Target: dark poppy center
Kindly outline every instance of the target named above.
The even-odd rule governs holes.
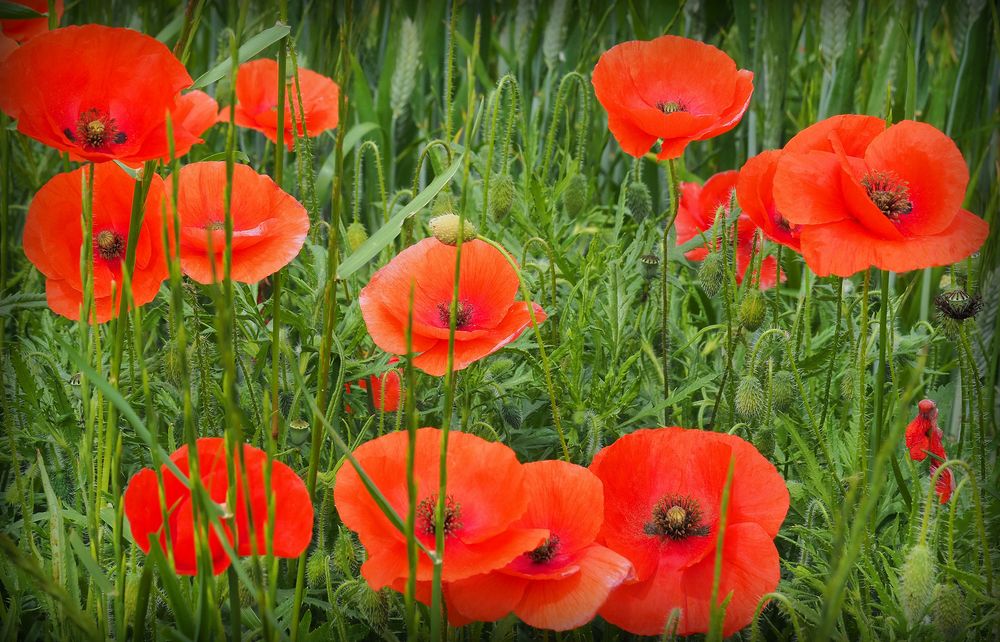
[[[435,513],[437,502],[437,494],[432,494],[419,502],[416,513],[417,521],[416,527],[417,531],[426,535],[434,535],[436,531],[436,524]],[[443,524],[444,536],[451,536],[462,527],[461,516],[461,505],[455,501],[451,495],[445,497],[445,509]]]
[[[94,240],[95,251],[98,256],[105,260],[110,261],[121,258],[124,254],[125,242],[122,236],[111,230],[102,230],[96,236]]]
[[[75,130],[67,128],[63,132],[70,141],[80,144],[86,150],[106,150],[113,144],[121,145],[127,141],[127,135],[118,128],[115,120],[107,113],[94,108],[90,108],[81,113],[75,125]]]
[[[457,305],[456,316],[456,329],[462,330],[470,323],[473,313],[473,309],[472,305],[465,302],[459,301]],[[449,327],[450,323],[450,303],[439,303],[437,307],[438,308],[439,316],[442,326]]]
[[[698,502],[692,498],[685,496],[669,496],[661,499],[656,503],[652,511],[651,520],[644,525],[645,534],[663,539],[678,541],[691,537],[699,537],[709,535],[709,526],[701,523],[703,515]]]
[[[540,545],[531,551],[525,554],[533,563],[538,564],[546,563],[552,560],[556,553],[559,545],[559,536],[553,535]]]
[[[934,303],[940,315],[955,321],[963,321],[976,316],[983,306],[982,295],[969,295],[964,289],[956,289],[940,293],[935,299]]]
[[[680,101],[665,101],[657,103],[657,106],[663,113],[668,114],[683,111],[687,111],[687,109]]]
[[[900,216],[910,213],[912,209],[912,203],[909,198],[910,194],[907,182],[898,178],[895,174],[876,170],[864,176],[861,182],[865,188],[868,196],[871,200],[883,213],[888,218],[894,222],[899,222]]]

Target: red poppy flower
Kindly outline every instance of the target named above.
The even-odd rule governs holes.
[[[374,406],[383,412],[394,412],[398,410],[401,400],[401,372],[397,367],[379,375],[373,375],[368,378],[357,381],[356,385],[363,390],[367,390],[370,384]],[[399,362],[398,357],[389,358],[389,365]],[[351,392],[351,383],[344,383],[347,394]],[[351,412],[350,406],[344,406],[347,412]]]
[[[737,199],[744,214],[770,239],[800,253],[800,236],[801,226],[790,223],[775,207],[773,192],[773,177],[781,154],[781,150],[769,150],[761,153],[747,161],[740,170],[736,186]]]
[[[315,137],[324,131],[336,128],[338,122],[339,88],[333,80],[316,72],[299,67],[298,72],[298,82],[294,90],[290,87],[286,94],[284,125],[286,146],[291,150],[294,145],[294,133],[289,102],[294,100],[294,110],[299,136]],[[261,131],[271,142],[277,142],[278,66],[276,60],[260,59],[240,65],[237,75],[235,121],[237,125]],[[228,120],[228,110],[224,109],[219,119]],[[302,114],[299,109],[298,94],[301,90]]]
[[[294,558],[303,553],[311,541],[313,525],[313,506],[304,482],[285,464],[276,460],[271,462],[270,486],[265,485],[266,452],[249,445],[242,444],[242,456],[246,469],[245,488],[239,461],[235,461],[237,482],[235,507],[226,507],[230,485],[225,445],[223,438],[198,438],[197,447],[199,476],[211,499],[235,514],[237,530],[235,536],[223,520],[228,540],[239,556],[267,554],[266,533],[269,497],[275,496],[273,520],[273,552],[277,557]],[[156,472],[151,469],[144,469],[132,477],[124,495],[124,506],[134,540],[145,553],[150,552],[150,536],[155,536],[165,550],[168,530],[177,573],[183,575],[195,575],[197,571],[191,489],[164,465],[161,469],[168,521],[164,526]],[[229,567],[230,561],[213,527],[208,538],[214,574],[219,574]],[[169,457],[184,475],[190,475],[188,446],[184,445]],[[253,524],[253,537],[251,541],[246,497],[247,487]]]
[[[192,90],[179,96],[171,113],[172,117],[172,126],[176,132],[179,128],[197,138],[182,135],[178,137],[175,133],[175,142],[174,157],[178,158],[186,154],[194,144],[201,142],[199,138],[203,133],[217,122],[217,116],[219,109],[217,102],[205,92],[198,90]],[[170,161],[169,153],[162,160]]]
[[[684,182],[680,184],[680,195],[675,226],[677,234],[676,245],[682,245],[695,238],[704,234],[707,243],[702,247],[693,249],[684,254],[691,261],[701,261],[708,255],[711,242],[710,230],[715,220],[717,209],[722,206],[728,214],[732,193],[737,184],[738,172],[731,170],[715,174],[702,186],[696,183]],[[737,283],[742,283],[750,266],[754,250],[754,236],[758,226],[746,215],[741,213],[737,224],[736,277]],[[769,289],[777,283],[777,264],[774,257],[768,256],[761,261],[760,289]],[[716,240],[716,247],[721,246],[721,242]]]
[[[0,31],[8,37],[19,43],[24,42],[36,36],[49,30],[49,24],[48,15],[43,17],[22,19],[6,19],[0,20]],[[15,4],[21,5],[43,14],[48,14],[48,0],[16,0]],[[55,0],[56,25],[61,20],[64,10],[64,0]]]
[[[369,332],[376,345],[386,352],[400,354],[407,353],[406,332],[411,284],[415,284],[413,309],[412,348],[419,355],[413,359],[414,366],[435,377],[446,374],[449,337],[450,308],[453,292],[456,262],[456,248],[429,237],[404,250],[375,274],[360,293],[360,306]],[[514,300],[519,286],[518,275],[497,249],[480,240],[470,240],[462,244],[454,354],[454,370],[460,370],[515,340],[531,323],[527,303]],[[536,321],[540,324],[547,316],[540,306],[533,304]]]
[[[267,176],[258,174],[248,165],[235,165],[233,177],[231,211],[233,227],[231,275],[234,281],[255,283],[285,266],[297,256],[308,234],[309,220],[305,208]],[[201,284],[223,279],[225,245],[224,212],[224,193],[226,182],[226,167],[223,161],[189,163],[179,170],[178,214],[181,226],[180,237],[181,266],[186,275]]]
[[[948,459],[943,444],[943,433],[937,424],[938,410],[935,403],[929,399],[924,399],[918,403],[918,415],[908,426],[905,433],[905,440],[910,457],[914,461],[924,461],[930,452],[930,474],[933,475],[942,462]],[[942,504],[946,503],[950,498],[952,490],[952,478],[951,471],[946,468],[938,478],[935,489]]]
[[[517,522],[518,526],[548,529],[550,534],[543,544],[520,555],[502,569],[451,583],[445,587],[450,619],[457,615],[472,621],[494,621],[512,612],[527,624],[536,628],[564,631],[581,626],[592,619],[611,591],[631,574],[631,565],[624,557],[594,542],[603,521],[603,493],[601,481],[585,468],[562,461],[543,461],[524,465],[528,510]]]
[[[81,278],[82,212],[82,188],[86,167],[75,171],[56,175],[42,187],[31,202],[25,223],[23,243],[26,256],[46,278],[46,291],[49,307],[58,314],[74,320],[79,320],[83,293]],[[122,284],[122,264],[126,254],[135,181],[115,164],[95,165],[93,208],[94,297],[96,322],[101,324],[118,314]],[[132,300],[135,305],[143,305],[153,300],[168,272],[162,240],[161,202],[164,197],[164,182],[156,175],[151,182],[144,206],[145,214],[137,241],[135,265],[131,277]]]
[[[729,131],[737,125],[748,107],[753,88],[753,72],[737,69],[735,63],[727,54],[708,44],[672,35],[665,35],[650,41],[629,41],[615,46],[602,55],[594,69],[592,81],[598,99],[608,113],[608,126],[625,153],[637,157],[644,155],[658,139],[663,139],[659,159],[672,159],[680,156],[688,143],[694,140],[705,140]]]
[[[527,510],[528,498],[524,469],[510,448],[466,433],[452,432],[449,437],[447,456],[447,484],[443,580],[449,582],[488,572],[503,566],[525,551],[535,549],[549,534],[548,530],[518,526],[517,521]],[[346,463],[338,472],[334,489],[335,506],[345,525],[357,533],[369,556],[360,570],[374,591],[386,586],[402,586],[409,574],[406,537],[389,522],[365,488],[352,465]],[[408,434],[404,431],[388,434],[360,445],[354,452],[356,459],[398,514],[405,519],[409,506],[406,478],[406,457]],[[418,429],[414,467],[418,497],[416,537],[431,550],[434,546],[435,530],[434,516],[438,493],[441,431],[435,428]],[[420,553],[416,580],[423,582],[432,579],[432,560]]]
[[[69,152],[75,158],[98,162],[115,159],[126,162],[150,160],[168,155],[165,124],[166,112],[174,107],[178,92],[193,82],[179,60],[158,40],[130,29],[86,25],[62,28],[34,37],[8,56],[0,66],[0,109],[18,121],[18,131],[53,148]],[[181,127],[175,127],[176,148],[190,147],[197,137]]]
[[[988,235],[988,223],[961,207],[970,174],[960,151],[948,137],[930,125],[906,120],[885,129],[881,120],[865,116],[839,116],[814,125],[791,140],[781,156],[774,177],[774,198],[777,209],[792,223],[802,225],[800,237],[803,257],[816,275],[848,276],[871,267],[899,272],[954,263],[977,251]]]
[[[605,517],[598,541],[632,561],[638,581],[618,586],[598,613],[612,624],[639,635],[660,635],[673,608],[682,610],[677,631],[682,635],[708,631],[721,498],[731,457],[734,463],[723,549],[719,602],[732,594],[724,618],[724,635],[729,636],[750,622],[760,597],[776,588],[779,578],[779,557],[773,541],[789,508],[789,494],[779,472],[750,444],[737,436],[672,427],[642,430],[624,436],[597,454],[590,468],[604,483]]]

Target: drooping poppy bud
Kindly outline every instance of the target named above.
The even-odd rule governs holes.
[[[912,627],[922,621],[931,605],[935,588],[935,563],[933,555],[925,544],[917,544],[911,548],[907,554],[900,572],[900,589],[899,602],[908,621]]]

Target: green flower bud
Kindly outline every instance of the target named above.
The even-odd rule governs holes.
[[[853,398],[855,392],[856,382],[856,376],[853,369],[844,370],[840,380],[840,396],[843,401],[850,402]]]
[[[568,216],[574,217],[582,213],[588,202],[588,187],[587,182],[582,174],[575,174],[570,180],[562,196],[563,207]]]
[[[368,239],[368,235],[365,226],[358,221],[354,221],[348,226],[346,234],[347,242],[351,252],[355,251]]]
[[[635,221],[639,224],[648,217],[652,211],[652,199],[648,187],[642,181],[631,181],[626,190],[625,199],[625,203]]]
[[[462,231],[463,241],[469,241],[474,239],[477,233],[475,228],[472,223],[467,220],[462,220],[457,214],[445,214],[432,218],[429,222],[429,226],[432,233],[440,242],[449,245],[457,245],[459,234],[459,224],[463,222]]]
[[[963,639],[970,620],[971,613],[960,588],[955,584],[948,582],[936,586],[933,598],[934,607],[931,614],[932,624],[942,640],[956,640]]]
[[[329,565],[329,557],[325,552],[318,548],[309,555],[306,564],[306,573],[307,583],[310,588],[317,588],[321,586],[325,583],[325,572]]]
[[[745,294],[741,303],[739,311],[739,321],[746,329],[752,332],[757,330],[762,324],[766,315],[766,302],[759,290],[752,289]]]
[[[759,380],[751,373],[742,378],[736,389],[735,396],[735,407],[739,415],[749,421],[758,420],[764,416],[766,409],[766,397]]]
[[[507,174],[494,174],[491,179],[488,212],[491,218],[496,221],[502,221],[509,213],[513,204],[516,194],[516,188],[513,180],[511,176]]]
[[[785,371],[779,371],[772,376],[772,405],[775,410],[782,411],[787,409],[791,406],[795,393],[795,382],[792,373]]]
[[[350,533],[345,527],[341,526],[337,537],[334,546],[332,558],[335,566],[344,577],[354,577],[354,566],[357,560],[357,553],[353,538]]]
[[[925,544],[917,544],[907,553],[904,563],[900,571],[899,593],[899,601],[909,624],[913,626],[921,622],[927,613],[934,597],[935,585],[935,562],[933,554]]]
[[[724,259],[720,252],[712,252],[705,257],[699,269],[698,278],[705,293],[710,297],[714,297],[722,288],[725,272]]]

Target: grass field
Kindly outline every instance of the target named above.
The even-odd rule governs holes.
[[[236,0],[36,2],[33,9],[0,1],[0,638],[205,640],[638,640],[646,632],[666,639],[1000,640],[1000,12],[994,2],[249,2]],[[803,194],[791,184],[793,159],[828,159],[824,189],[859,195],[886,232],[868,245],[803,231],[800,251],[739,214],[750,208],[735,182],[709,203],[709,178],[779,148],[815,123],[846,113],[875,117],[886,135],[925,122],[930,127],[908,148],[901,133],[880,152],[908,177],[862,169],[854,136],[821,141],[832,149],[782,152],[773,196],[789,220],[768,209],[798,244],[799,231],[828,224],[819,187],[800,213],[784,209]],[[702,70],[695,54],[662,59],[644,53],[604,81],[594,67],[625,41],[652,41],[666,33],[710,44],[752,73],[753,96],[732,127],[667,155],[668,135],[634,123],[620,104],[662,89],[664,100],[643,117],[666,129],[711,103],[717,68]],[[614,519],[650,493],[638,536],[655,543],[659,578],[692,541],[704,549],[644,598],[656,631],[633,625],[640,610],[606,606],[649,579]],[[586,544],[620,561],[594,581],[600,604],[560,603],[559,620],[547,619],[563,576],[590,577],[582,556],[538,579],[536,565],[556,565],[569,531],[596,520]],[[940,232],[953,218],[982,232],[974,246],[916,241],[887,251],[879,244],[952,203]],[[133,49],[127,31],[47,48],[69,25],[107,25],[148,35]],[[750,505],[773,503],[755,549],[735,538]],[[635,430],[671,426],[706,431],[654,432],[662,446],[625,450]],[[502,592],[489,582],[517,576],[527,596],[503,606]],[[587,481],[562,478],[544,492],[530,461]],[[502,560],[517,528],[549,529]],[[470,570],[461,574],[456,543],[464,531]],[[250,88],[251,60],[272,60]],[[622,137],[662,139],[635,152]],[[178,221],[197,210],[197,235]],[[190,96],[191,114],[182,117],[177,96]],[[703,193],[702,225],[690,213]]]

